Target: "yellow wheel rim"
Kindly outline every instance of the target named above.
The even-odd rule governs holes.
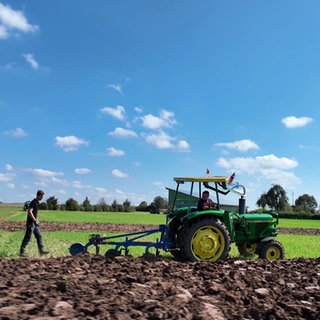
[[[272,246],[268,248],[266,252],[266,259],[270,261],[273,260],[280,259],[281,255],[281,250],[279,248]]]
[[[205,226],[198,229],[194,234],[191,240],[191,250],[193,254],[197,260],[217,260],[221,255],[225,247],[225,240],[223,235],[221,231],[217,228],[213,226]]]
[[[253,244],[246,243],[245,246],[246,251],[251,254],[254,254],[257,248],[257,243],[253,243]]]

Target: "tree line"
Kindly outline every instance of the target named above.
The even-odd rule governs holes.
[[[81,204],[73,198],[68,198],[64,204],[59,204],[58,198],[52,196],[40,203],[40,210],[58,210],[75,211],[98,212],[127,212],[142,211],[155,213],[167,209],[168,205],[167,199],[160,196],[155,197],[153,201],[149,205],[146,201],[142,201],[138,206],[133,206],[127,198],[123,203],[119,203],[115,198],[111,204],[108,204],[105,199],[106,198],[101,198],[96,204],[92,204],[87,196]]]
[[[40,204],[40,209],[45,210],[57,210],[76,211],[99,212],[127,212],[142,211],[154,213],[158,213],[167,209],[168,207],[168,203],[167,199],[157,195],[152,202],[148,204],[146,201],[142,201],[138,206],[133,206],[127,198],[123,203],[119,203],[116,199],[110,204],[106,202],[105,198],[101,198],[96,204],[91,204],[91,203],[87,196],[82,203],[78,203],[78,201],[70,197],[64,204],[59,204],[58,199],[52,196]],[[295,213],[309,215],[314,215],[320,213],[316,199],[312,195],[304,194],[299,196],[292,205],[289,204],[289,200],[285,190],[281,185],[275,183],[268,191],[261,194],[256,203],[260,210],[264,211],[269,210],[290,215]]]
[[[279,212],[285,212],[289,214],[292,213],[300,213],[312,215],[313,214],[319,213],[318,204],[314,196],[306,194],[301,195],[295,200],[294,204],[290,205],[286,192],[282,186],[278,184],[275,184],[266,192],[262,194],[259,198],[256,203],[260,208],[265,209],[267,208]]]

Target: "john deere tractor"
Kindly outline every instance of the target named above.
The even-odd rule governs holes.
[[[245,199],[246,191],[245,187],[237,183],[231,182],[232,179],[222,176],[206,176],[204,177],[179,177],[173,179],[177,184],[176,190],[172,194],[171,201],[172,208],[169,213],[168,236],[169,251],[175,256],[190,261],[197,261],[210,260],[214,261],[227,259],[230,249],[231,243],[235,243],[241,255],[246,256],[258,254],[260,258],[271,260],[284,258],[284,248],[275,238],[277,235],[278,214],[273,212],[269,213],[246,213],[246,208]],[[219,195],[226,195],[231,192],[239,194],[239,204],[232,209],[223,206],[220,203]],[[197,207],[197,203],[205,189],[216,195],[216,202],[210,203],[205,209]],[[190,187],[189,193],[179,191],[180,187],[188,183]]]

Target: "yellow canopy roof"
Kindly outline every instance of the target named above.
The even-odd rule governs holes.
[[[224,176],[204,176],[200,177],[175,177],[173,180],[180,183],[185,182],[223,182],[227,183],[228,182],[228,178]]]

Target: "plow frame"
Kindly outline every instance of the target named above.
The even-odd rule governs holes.
[[[114,252],[119,252],[119,255],[123,250],[126,257],[129,253],[129,247],[139,247],[137,246],[145,247],[145,253],[148,254],[151,248],[155,248],[156,252],[156,256],[159,256],[161,250],[168,251],[168,242],[167,238],[168,228],[168,223],[169,219],[167,214],[166,219],[166,224],[160,224],[158,228],[149,230],[127,233],[120,234],[108,236],[104,234],[89,234],[89,240],[84,246],[80,243],[74,243],[69,247],[69,251],[72,256],[76,256],[83,253],[88,253],[88,247],[94,246],[96,255],[100,255],[100,245],[114,245],[114,249],[113,247]],[[154,241],[137,241],[156,233],[158,233],[161,235]],[[126,238],[123,240],[118,240],[122,238]]]

